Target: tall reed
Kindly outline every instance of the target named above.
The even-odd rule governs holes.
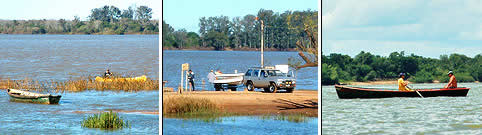
[[[102,91],[106,90],[123,91],[130,91],[153,90],[159,90],[159,80],[154,80],[150,78],[146,78],[145,80],[141,80],[125,79],[128,78],[133,78],[133,76],[127,76],[113,76],[111,81],[106,82],[96,81],[94,76],[83,76],[75,78],[70,78],[69,80],[63,81],[52,80],[48,81],[35,81],[29,78],[22,79],[18,80],[13,80],[9,78],[0,78],[0,88],[5,89],[9,88],[14,89],[26,89],[38,91],[45,91],[66,92],[64,91],[76,92],[88,90],[97,90]]]
[[[175,97],[163,97],[163,113],[166,114],[184,114],[189,113],[193,114],[198,113],[196,114],[207,113],[218,113],[220,110],[219,106],[210,100],[205,98],[197,98],[185,96],[177,96]]]

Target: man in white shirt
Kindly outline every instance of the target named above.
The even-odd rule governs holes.
[[[208,78],[208,82],[209,82],[207,90],[212,90],[212,88],[214,88],[213,84],[215,79],[215,75],[213,71],[214,70],[211,70],[207,77]]]

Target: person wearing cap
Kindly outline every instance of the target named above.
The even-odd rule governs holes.
[[[400,73],[399,76],[400,78],[398,80],[399,90],[402,91],[411,91],[411,89],[407,88],[408,83],[409,83],[408,81],[404,81],[405,77],[405,73]]]
[[[215,79],[215,75],[213,71],[214,70],[210,70],[210,72],[207,77],[209,82],[208,90],[210,90],[210,89],[215,87],[211,84],[213,84]]]
[[[190,71],[189,69],[188,74],[188,81],[189,81],[191,85],[192,91],[195,91],[195,85],[193,80],[195,77],[194,78],[194,74],[191,69]]]
[[[447,73],[450,78],[448,84],[443,88],[457,88],[457,81],[452,71],[450,71]]]
[[[103,77],[106,78],[107,77],[111,77],[113,74],[109,71],[111,70],[107,69],[104,74]]]

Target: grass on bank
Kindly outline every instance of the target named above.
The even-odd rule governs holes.
[[[127,120],[125,120],[118,116],[118,113],[116,113],[111,111],[109,112],[105,112],[97,114],[92,115],[94,116],[90,116],[86,119],[85,119],[81,122],[81,126],[87,128],[91,128],[108,129],[112,130],[126,128],[130,128],[131,126]]]
[[[174,96],[176,97],[168,96],[164,96],[163,99],[163,117],[172,118],[192,119],[197,120],[201,120],[205,122],[220,122],[222,121],[221,117],[235,116],[239,114],[235,114],[221,111],[221,108],[214,102],[208,99],[204,98],[197,98],[186,96]],[[309,118],[305,115],[300,113],[298,114],[291,114],[269,115],[264,115],[259,117],[262,119],[269,119],[287,121],[300,123],[301,122],[306,122]]]
[[[196,98],[185,96],[177,96],[175,97],[163,97],[163,117],[170,117],[177,118],[190,119],[201,120],[207,122],[220,122],[222,117],[226,116],[230,116],[231,114],[224,112],[222,112],[220,107],[215,103],[208,99],[204,98]]]
[[[83,76],[76,78],[72,78],[66,81],[57,81],[53,80],[49,81],[41,81],[33,80],[29,78],[18,80],[12,80],[8,78],[0,78],[0,88],[5,89],[9,88],[16,89],[26,89],[38,91],[46,91],[53,90],[56,92],[63,92],[67,91],[78,92],[88,90],[98,90],[102,91],[105,90],[128,91],[153,90],[159,90],[159,80],[154,80],[148,77],[145,81],[141,80],[114,79],[110,82],[99,82],[95,81],[95,76]],[[131,78],[135,76],[125,76],[116,76],[113,78]]]

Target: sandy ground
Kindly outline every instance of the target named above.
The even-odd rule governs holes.
[[[230,91],[205,91],[185,92],[181,94],[174,92],[163,92],[163,99],[166,98],[183,95],[184,96],[189,96],[199,98],[206,98],[211,100],[219,105],[224,111],[238,114],[243,115],[253,115],[276,114],[295,114],[302,113],[312,117],[317,117],[318,109],[318,92],[313,90],[296,90],[292,93],[269,93],[259,92],[237,91],[232,92]]]

